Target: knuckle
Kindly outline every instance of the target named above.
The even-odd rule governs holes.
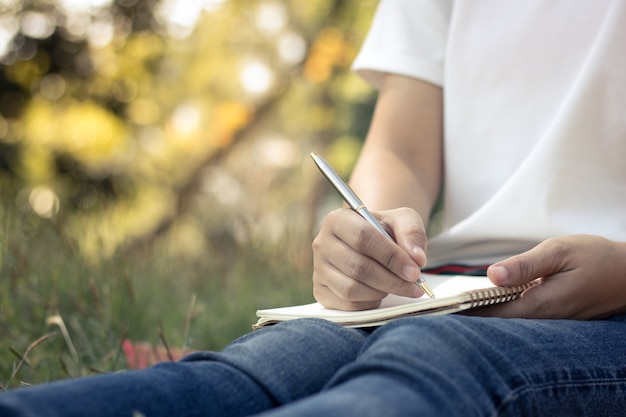
[[[517,256],[512,259],[518,270],[521,277],[526,278],[532,278],[534,275],[534,270],[533,263],[525,258],[520,256]]]
[[[397,251],[392,248],[384,250],[380,253],[380,257],[379,259],[380,263],[388,269],[392,270],[396,270],[400,268],[401,261],[400,256]]]
[[[559,263],[560,265],[567,258],[570,252],[569,246],[562,240],[554,238],[546,241],[546,257],[551,260]]]
[[[313,294],[315,299],[318,300],[319,300],[321,295],[323,294],[322,285],[320,284],[314,279],[313,282]]]
[[[316,300],[321,303],[325,305],[326,305],[329,291],[328,287],[322,284],[320,284],[316,282],[314,282],[313,289],[313,295],[315,299]]]
[[[542,250],[542,262],[547,265],[552,265],[555,271],[566,267],[572,262],[572,254],[575,254],[573,243],[571,240],[567,238],[550,238],[543,242],[540,246]]]
[[[427,236],[425,231],[424,228],[418,225],[411,225],[413,226],[408,226],[406,229],[406,233],[412,235],[417,238],[420,242],[426,245],[427,240]]]
[[[329,218],[330,218],[334,217],[338,215],[343,211],[344,211],[344,207],[340,207],[332,209],[328,212],[326,217]]]
[[[311,245],[313,252],[313,253],[317,253],[318,251],[324,247],[323,240],[320,235],[319,235],[315,237],[311,244]]]
[[[347,270],[346,273],[349,277],[354,278],[358,278],[368,276],[372,269],[372,262],[367,260],[364,256],[356,255],[347,257],[346,262],[346,266]]]
[[[343,209],[335,209],[327,214],[324,218],[322,222],[321,227],[319,231],[318,236],[333,234],[337,227],[342,223]]]
[[[351,280],[347,280],[340,290],[340,293],[343,299],[350,302],[354,302],[358,300],[358,296],[360,291],[360,285],[357,281]]]
[[[359,250],[361,251],[370,246],[370,242],[372,241],[372,232],[379,233],[375,230],[370,230],[370,227],[361,227],[354,228],[354,233],[355,249]]]
[[[325,221],[332,223],[339,220],[344,210],[342,208],[338,208],[329,212],[326,217]]]
[[[413,209],[406,207],[400,207],[394,210],[394,211],[400,215],[403,216],[413,216],[415,212]]]
[[[313,284],[317,283],[322,282],[325,275],[324,274],[322,270],[322,262],[319,262],[316,256],[314,256],[313,259],[313,266],[312,281],[315,283]]]

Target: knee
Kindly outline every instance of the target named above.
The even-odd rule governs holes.
[[[317,319],[302,319],[282,323],[247,334],[234,341],[221,352],[200,352],[187,357],[184,361],[197,361],[218,362],[249,377],[264,386],[265,390],[272,393],[279,403],[295,399],[319,390],[338,369],[355,359],[368,334],[359,330],[345,328],[328,321]]]
[[[354,329],[348,329],[326,320],[318,319],[298,319],[280,323],[276,325],[249,333],[236,340],[224,349],[225,353],[243,350],[247,351],[252,349],[267,353],[278,349],[282,355],[293,352],[296,356],[317,348],[326,349],[336,348],[341,352],[353,357],[366,339],[366,332]]]
[[[499,359],[504,357],[493,342],[494,338],[488,329],[490,325],[482,322],[482,318],[450,315],[442,316],[402,319],[381,327],[374,332],[364,346],[357,360],[337,373],[328,386],[331,387],[351,381],[366,380],[373,377],[387,381],[385,386],[394,387],[402,387],[410,391],[416,400],[426,398],[437,403],[439,408],[443,410],[451,397],[457,398],[463,404],[481,404],[486,407],[490,406],[490,396],[486,391],[494,379],[501,380],[506,362]]]
[[[248,333],[234,340],[220,352],[200,351],[186,356],[182,361],[209,361],[220,360],[224,358],[233,358],[254,360],[257,356],[264,357],[270,357],[276,355],[287,359],[291,353],[296,358],[309,351],[335,349],[342,355],[354,357],[366,339],[369,333],[355,329],[348,329],[327,320],[306,318],[282,322],[278,324]]]
[[[411,349],[427,349],[431,348],[448,350],[473,349],[482,344],[489,344],[492,340],[493,327],[490,322],[498,319],[452,315],[409,318],[398,320],[380,328],[372,334],[368,345],[374,345],[378,343],[385,345],[392,339],[395,343],[400,343]]]
[[[474,373],[498,372],[494,364],[494,358],[502,358],[503,352],[500,346],[502,340],[497,340],[501,335],[496,336],[498,326],[484,318],[453,315],[413,318],[399,320],[382,327],[375,331],[364,346],[358,361],[366,361],[379,367],[385,367],[387,371],[413,375],[419,373],[430,375],[451,373],[456,374],[462,373],[469,377]],[[503,360],[497,360],[495,364],[502,364]]]

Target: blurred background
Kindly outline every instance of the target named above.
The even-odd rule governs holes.
[[[0,389],[62,378],[143,366],[163,354],[166,359],[197,349],[219,349],[235,337],[250,331],[257,309],[311,301],[311,243],[325,214],[342,204],[307,155],[313,150],[322,154],[345,176],[349,176],[369,124],[375,98],[374,91],[349,70],[371,21],[377,1],[369,0],[0,0]],[[133,355],[146,356],[139,366]]]

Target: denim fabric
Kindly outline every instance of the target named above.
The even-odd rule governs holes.
[[[345,329],[322,320],[297,320],[248,334],[234,342],[221,352],[198,352],[177,363],[163,363],[142,371],[133,371],[57,382],[0,394],[0,416],[94,416],[132,416],[136,410],[149,417],[172,416],[232,416],[253,415],[265,411],[264,416],[466,416],[621,416],[626,408],[626,315],[600,321],[536,320],[487,318],[452,315],[397,320],[372,332]]]

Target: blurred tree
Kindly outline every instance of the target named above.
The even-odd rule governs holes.
[[[59,231],[87,257],[96,261],[122,250],[137,249],[158,241],[173,252],[193,256],[243,244],[282,245],[287,260],[305,266],[311,237],[326,188],[306,155],[313,149],[324,151],[343,173],[348,175],[366,129],[373,102],[372,90],[347,71],[371,18],[376,1],[326,0],[299,1],[251,0],[0,0],[0,198],[15,201],[20,209],[56,223]]]

